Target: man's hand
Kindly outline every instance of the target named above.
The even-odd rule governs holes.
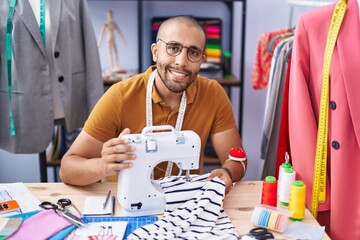
[[[133,164],[129,162],[123,162],[123,160],[133,160],[137,157],[133,152],[137,149],[133,146],[128,144],[128,139],[122,139],[121,137],[126,134],[130,134],[130,131],[127,127],[119,136],[118,138],[114,138],[104,143],[102,148],[101,155],[101,168],[105,176],[112,176],[116,174],[123,169],[130,168]]]
[[[230,176],[225,169],[221,168],[217,169],[214,169],[210,174],[210,175],[207,180],[210,180],[216,177],[220,178],[225,184],[226,185],[225,194],[229,193],[232,187],[232,180]]]

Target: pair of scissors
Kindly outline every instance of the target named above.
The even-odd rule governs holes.
[[[63,198],[58,200],[56,204],[52,202],[46,201],[42,202],[39,206],[44,209],[47,210],[53,210],[68,221],[74,225],[78,227],[82,226],[86,226],[84,221],[67,210],[67,207],[72,206],[73,206],[78,213],[82,216],[81,212],[76,208],[74,204],[72,204],[71,200],[67,198]]]
[[[270,239],[274,239],[274,235],[265,228],[261,227],[257,227],[250,230],[249,233],[241,235],[240,238],[241,240],[243,236],[250,236],[255,238],[256,239],[263,240]]]

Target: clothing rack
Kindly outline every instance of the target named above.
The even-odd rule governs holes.
[[[296,6],[313,7],[319,7],[327,5],[336,1],[337,0],[288,0],[288,4],[293,5],[291,6]]]
[[[294,12],[294,8],[297,7],[314,7],[312,8],[322,7],[335,2],[338,0],[287,0],[287,1],[290,6],[290,12],[289,23],[289,27],[293,27],[293,21],[292,23]]]

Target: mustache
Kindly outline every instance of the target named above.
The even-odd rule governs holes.
[[[193,72],[189,70],[181,68],[174,67],[168,66],[167,67],[166,65],[165,70],[170,70],[170,71],[172,70],[181,72],[185,72],[187,75],[192,76],[193,74]]]

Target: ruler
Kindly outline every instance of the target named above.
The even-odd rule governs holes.
[[[314,170],[312,194],[311,211],[314,217],[317,218],[318,204],[326,201],[326,189],[327,157],[328,135],[328,116],[329,94],[329,80],[331,60],[338,35],[347,7],[346,0],[339,0],[335,7],[332,17],[328,33],[325,50],[322,80],[321,94],[319,111],[318,128],[316,151]]]
[[[138,228],[148,224],[152,224],[158,220],[158,216],[143,216],[135,217],[122,216],[118,217],[86,217],[89,223],[90,222],[105,222],[120,221],[124,221],[128,223],[123,239],[126,239],[128,235]]]

